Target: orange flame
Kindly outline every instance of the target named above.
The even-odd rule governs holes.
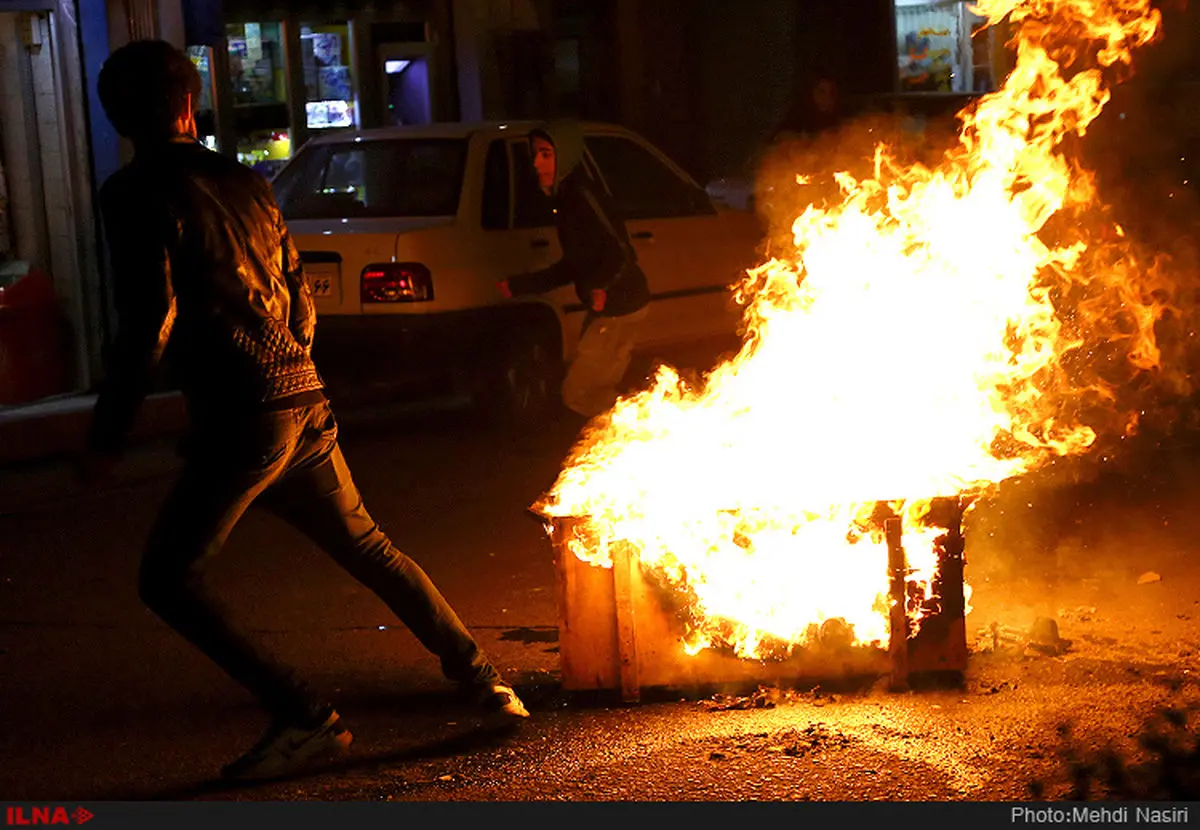
[[[695,623],[684,644],[690,651],[721,644],[744,656],[761,655],[768,643],[804,644],[813,624],[841,617],[861,643],[887,640],[887,547],[880,534],[860,530],[878,501],[901,507],[912,581],[927,593],[937,566],[932,530],[918,521],[932,497],[981,492],[1059,457],[1085,453],[1096,443],[1098,427],[1085,418],[1089,406],[1115,402],[1113,386],[1080,357],[1098,343],[1117,343],[1134,370],[1153,370],[1160,360],[1153,327],[1165,309],[1150,272],[1084,236],[1048,242],[1047,224],[1055,215],[1094,204],[1093,180],[1064,152],[1064,141],[1084,134],[1108,100],[1102,68],[1068,70],[1092,56],[1101,68],[1130,62],[1132,49],[1155,38],[1160,19],[1147,0],[982,0],[976,9],[995,23],[1007,16],[1018,26],[1015,67],[1003,87],[960,115],[959,143],[934,167],[899,165],[885,146],[877,146],[869,175],[835,172],[841,203],[806,207],[794,222],[795,259],[774,259],[749,272],[735,288],[745,311],[745,340],[740,353],[691,386],[672,368],[660,367],[651,387],[620,401],[581,441],[550,493],[535,507],[543,516],[579,516],[582,534],[568,543],[583,560],[608,567],[613,544],[631,544],[645,567],[689,597]],[[1104,429],[1133,430],[1137,412],[1124,412]]]

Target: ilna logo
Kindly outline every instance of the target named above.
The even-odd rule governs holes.
[[[6,811],[6,821],[9,826],[29,826],[36,825],[83,824],[92,819],[95,815],[83,807],[77,807],[72,811],[68,812],[67,808],[60,806],[35,806],[27,808],[19,806],[7,806]]]

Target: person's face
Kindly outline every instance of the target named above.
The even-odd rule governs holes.
[[[837,107],[837,90],[836,85],[833,81],[825,79],[819,82],[815,87],[813,93],[814,102],[817,108],[823,112],[831,112]]]
[[[554,185],[556,173],[556,152],[553,144],[540,137],[534,137],[531,142],[531,147],[533,155],[533,163],[541,188],[548,193],[552,191]]]

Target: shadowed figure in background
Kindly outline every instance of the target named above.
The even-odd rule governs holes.
[[[837,83],[832,77],[823,76],[810,85],[801,85],[790,108],[772,133],[759,160],[755,193],[756,210],[769,228],[770,254],[775,255],[792,249],[792,224],[807,205],[840,200],[840,191],[831,174],[831,161],[846,149],[840,145],[842,128],[848,119],[845,105]]]
[[[197,143],[194,116],[202,79],[188,56],[164,41],[136,41],[112,53],[98,77],[99,99],[116,130],[134,144],[133,160],[105,182],[99,195],[110,251],[119,329],[106,379],[98,398],[78,471],[83,483],[95,483],[112,469],[163,356],[172,368],[188,406],[189,424],[182,472],[163,503],[142,556],[139,589],[147,606],[258,698],[273,720],[260,741],[222,771],[230,779],[261,779],[289,774],[316,759],[346,752],[352,739],[335,709],[234,626],[205,582],[206,567],[251,504],[264,506],[300,530],[384,601],[440,661],[444,674],[476,700],[486,714],[516,721],[529,714],[422,569],[395,547],[367,512],[339,447],[337,425],[311,354],[316,319],[310,289],[269,183],[260,174]]]
[[[649,314],[650,293],[646,277],[639,265],[623,221],[610,197],[582,165],[584,150],[583,134],[575,122],[555,122],[530,133],[530,150],[539,185],[552,202],[562,258],[550,267],[536,272],[512,276],[498,284],[502,294],[508,297],[548,292],[573,283],[580,302],[586,310],[581,337],[562,385],[563,403],[584,422],[609,410],[618,399],[618,388],[630,364],[638,328]]]
[[[844,117],[844,107],[837,81],[830,77],[821,77],[810,87],[803,87],[793,101],[791,107],[774,131],[772,140],[798,139],[812,141],[822,134],[840,127]]]

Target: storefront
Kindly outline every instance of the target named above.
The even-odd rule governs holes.
[[[103,3],[78,3],[62,0],[0,1],[0,406],[21,404],[86,388],[90,382],[99,339],[99,278],[92,200],[82,45],[106,35]]]
[[[1008,68],[1004,45],[1006,38],[1003,32],[987,25],[987,19],[976,14],[969,3],[962,0],[895,0],[895,24],[897,55],[897,91],[901,93],[931,92],[936,93],[978,94],[992,91],[1001,83]]]
[[[444,4],[431,2],[354,3],[333,8],[333,4],[289,4],[285,7],[227,0],[219,11],[221,25],[207,36],[198,35],[198,24],[188,34],[188,51],[206,83],[198,119],[202,140],[213,149],[228,154],[271,177],[310,137],[331,131],[399,124],[420,124],[456,116],[453,94],[453,58],[442,17]]]

